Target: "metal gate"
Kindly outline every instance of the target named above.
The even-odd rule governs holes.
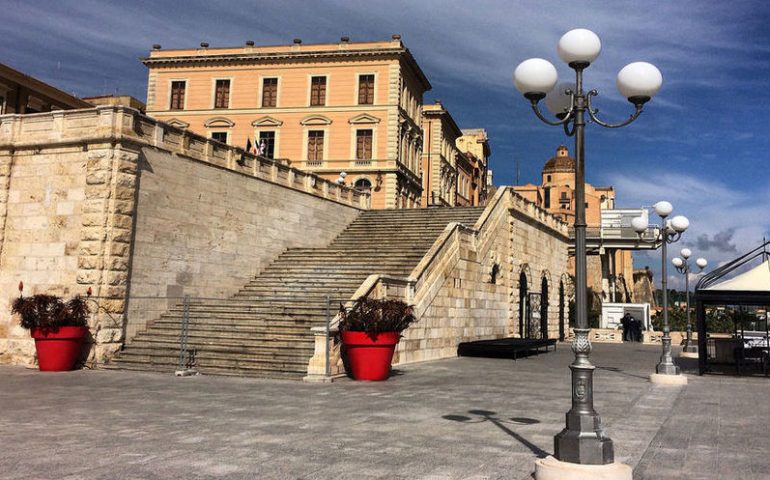
[[[530,339],[542,339],[541,324],[541,293],[529,293],[527,298],[526,313],[525,338]]]

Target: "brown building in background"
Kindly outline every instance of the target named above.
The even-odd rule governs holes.
[[[529,184],[513,187],[516,192],[545,210],[559,217],[570,225],[574,224],[575,211],[574,198],[575,178],[575,159],[570,156],[566,146],[561,145],[557,148],[555,156],[549,159],[544,166],[540,185]],[[632,251],[628,250],[612,250],[608,249],[597,255],[589,256],[587,264],[587,282],[595,300],[594,308],[598,307],[597,302],[605,301],[618,302],[629,302],[634,301],[633,279],[634,275]],[[615,208],[615,190],[612,186],[596,187],[587,183],[585,187],[586,213],[586,220],[589,236],[593,230],[596,235],[601,224],[601,214],[602,210]],[[574,256],[570,263],[570,273],[574,276]],[[614,285],[614,292],[610,286]]]
[[[91,108],[91,104],[75,96],[60,90],[48,84],[5,65],[0,63],[0,114],[24,114],[83,108]]]

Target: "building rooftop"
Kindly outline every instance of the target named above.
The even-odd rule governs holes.
[[[293,44],[258,46],[248,41],[244,46],[230,47],[210,47],[208,43],[203,42],[199,48],[177,49],[164,49],[159,45],[154,45],[149,56],[143,59],[143,63],[147,66],[194,62],[198,63],[235,62],[251,63],[280,60],[304,60],[310,58],[321,60],[325,58],[356,57],[364,56],[377,57],[392,55],[405,57],[426,91],[432,88],[430,83],[409,50],[404,46],[400,35],[393,35],[391,40],[359,42],[351,42],[348,37],[342,37],[338,43],[327,43],[305,44],[299,39],[294,39]]]

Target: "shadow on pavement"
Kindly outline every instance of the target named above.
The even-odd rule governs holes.
[[[540,420],[523,417],[513,417],[507,420],[498,418],[496,412],[484,410],[470,410],[467,412],[475,417],[471,417],[463,415],[445,415],[441,417],[445,419],[467,424],[474,423],[490,422],[501,430],[518,441],[530,450],[539,458],[544,458],[550,455],[550,454],[506,426],[505,424],[526,425],[530,425],[540,423]]]

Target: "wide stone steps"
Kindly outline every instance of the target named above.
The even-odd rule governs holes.
[[[324,327],[327,317],[336,315],[339,303],[348,300],[370,274],[382,274],[399,277],[408,276],[449,223],[458,222],[469,226],[475,224],[483,209],[477,208],[442,208],[438,209],[365,211],[325,248],[290,248],[230,298],[218,300],[192,298],[188,308],[187,347],[196,351],[196,370],[205,374],[254,376],[272,378],[298,379],[305,375],[308,361],[313,353],[312,326]],[[184,319],[184,305],[175,305],[135,336],[109,367],[169,373],[177,369],[180,335]]]

